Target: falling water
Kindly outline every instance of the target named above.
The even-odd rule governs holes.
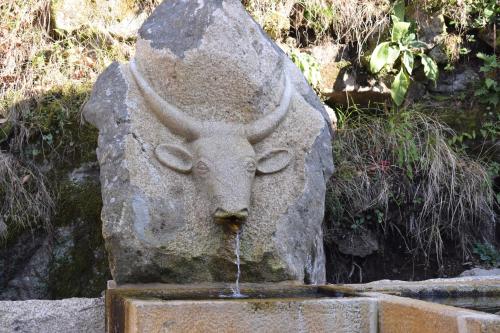
[[[248,296],[241,294],[240,290],[239,281],[241,273],[240,268],[240,244],[241,230],[240,230],[236,233],[235,242],[235,251],[236,259],[235,263],[237,266],[237,271],[235,287],[233,289],[233,293],[230,297],[237,298],[244,298]]]

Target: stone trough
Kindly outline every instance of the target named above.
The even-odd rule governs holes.
[[[109,333],[128,332],[307,332],[377,332],[377,298],[351,295],[332,287],[305,286],[280,284],[242,284],[241,292],[249,298],[230,299],[223,296],[232,294],[227,285],[211,284],[198,286],[161,285],[137,286],[127,286],[108,290],[106,295],[107,317],[107,329]]]
[[[365,332],[369,333],[382,332],[420,333],[443,332],[480,332],[495,333],[500,332],[500,316],[492,314],[414,299],[397,295],[410,295],[414,297],[425,295],[455,295],[457,300],[467,296],[474,299],[489,296],[493,299],[500,297],[499,279],[493,278],[474,282],[461,279],[445,282],[420,283],[416,282],[398,282],[358,285],[342,285],[308,286],[284,283],[270,284],[242,284],[241,291],[249,298],[231,299],[223,297],[232,293],[229,284],[176,285],[158,284],[117,286],[111,282],[106,295],[107,333],[123,332]]]

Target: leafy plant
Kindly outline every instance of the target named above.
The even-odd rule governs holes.
[[[438,68],[436,62],[430,57],[425,54],[423,49],[426,45],[418,40],[416,34],[412,31],[410,22],[404,21],[405,6],[403,1],[399,1],[394,8],[394,15],[391,16],[392,20],[391,40],[383,42],[376,46],[370,58],[370,70],[374,73],[379,73],[383,68],[387,67],[396,71],[397,73],[391,85],[391,96],[396,105],[401,105],[404,100],[405,96],[410,84],[410,76],[413,70],[415,62],[415,56],[419,57],[424,68],[424,72],[427,78],[435,82],[438,77]]]
[[[473,249],[473,253],[474,253],[479,256],[480,260],[484,263],[489,266],[495,267],[500,266],[500,251],[499,251],[491,244],[486,242],[484,243],[476,243]]]
[[[471,26],[474,28],[481,28],[486,26],[494,22],[496,18],[500,15],[500,6],[497,0],[468,0],[470,3],[470,11],[473,16],[475,16]]]
[[[321,76],[320,74],[319,65],[315,58],[307,53],[303,53],[297,50],[293,49],[289,53],[292,60],[302,72],[306,79],[312,87],[317,87],[319,84]]]
[[[481,72],[485,73],[485,77],[481,83],[480,87],[475,91],[475,96],[479,97],[481,102],[496,107],[499,101],[500,90],[500,86],[495,78],[496,72],[500,69],[500,65],[496,55],[489,55],[482,53],[478,53],[477,56],[480,59],[484,61],[484,65],[479,68]]]

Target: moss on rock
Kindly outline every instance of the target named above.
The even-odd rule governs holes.
[[[49,275],[49,291],[51,298],[80,297],[97,297],[106,287],[106,281],[111,278],[108,266],[101,230],[101,222],[100,215],[102,204],[99,183],[88,181],[82,184],[77,184],[66,180],[60,187],[60,198],[57,203],[58,210],[53,223],[61,230],[66,230],[66,232],[59,233],[54,245],[54,256]]]

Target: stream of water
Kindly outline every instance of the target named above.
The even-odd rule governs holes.
[[[240,266],[240,248],[241,230],[239,230],[236,235],[235,238],[235,253],[236,259],[235,263],[237,266],[237,272],[235,286],[233,289],[233,293],[230,297],[237,298],[243,298],[247,297],[246,295],[242,294],[241,295],[239,283],[241,273]]]
[[[235,255],[236,259],[234,263],[235,263],[237,267],[237,271],[235,284],[233,288],[231,286],[232,294],[228,295],[222,294],[219,295],[219,298],[247,298],[248,296],[249,295],[242,294],[240,288],[239,282],[241,273],[240,266],[240,245],[241,233],[241,229],[236,233],[235,238]]]

